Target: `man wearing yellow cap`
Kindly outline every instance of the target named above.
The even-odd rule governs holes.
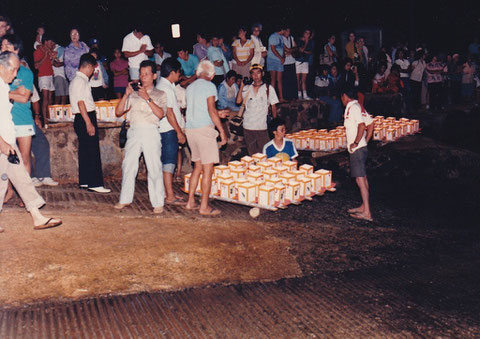
[[[277,116],[277,110],[276,105],[279,101],[276,93],[273,87],[269,84],[265,84],[263,80],[264,73],[262,65],[257,64],[253,64],[250,69],[251,78],[253,82],[247,86],[242,81],[236,100],[237,104],[241,104],[245,107],[243,123],[244,137],[248,153],[250,155],[263,152],[263,147],[270,139],[268,133],[267,118],[269,107],[272,106],[272,114],[275,119]]]

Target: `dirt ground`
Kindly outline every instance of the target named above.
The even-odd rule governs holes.
[[[301,271],[293,256],[289,252],[289,241],[271,236],[260,223],[209,219],[192,222],[186,218],[97,216],[68,213],[61,213],[65,224],[55,229],[34,231],[28,214],[17,209],[2,211],[1,224],[6,230],[0,237],[0,266],[2,270],[0,277],[0,304],[11,305],[27,303],[37,300],[71,298],[114,293],[129,293],[141,291],[172,290],[216,283],[232,283],[275,280],[285,277],[301,276]]]

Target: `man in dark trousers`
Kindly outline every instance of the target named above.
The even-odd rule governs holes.
[[[97,61],[91,54],[83,54],[80,59],[79,68],[69,87],[69,93],[72,112],[75,114],[74,125],[74,129],[78,138],[78,151],[79,183],[80,187],[98,193],[108,193],[112,190],[103,187],[103,177],[100,152],[98,131],[96,118],[95,105],[92,95],[89,80],[94,71]]]

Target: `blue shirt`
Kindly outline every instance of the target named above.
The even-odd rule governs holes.
[[[17,126],[24,125],[33,125],[34,123],[31,108],[31,104],[30,100],[26,103],[14,102],[11,112],[14,124]],[[23,86],[32,93],[33,91],[33,75],[32,71],[22,65],[20,65],[17,76],[14,80],[10,85],[11,92],[21,86]]]
[[[217,100],[217,89],[213,83],[204,79],[197,79],[186,88],[186,101],[187,105],[186,114],[186,129],[194,129],[214,125],[209,114],[207,102],[207,98],[213,96],[215,101]]]
[[[279,157],[278,153],[279,154],[284,154],[288,155],[290,160],[293,159],[298,156],[298,154],[295,147],[293,142],[289,139],[285,138],[283,140],[283,147],[279,148],[276,146],[273,139],[266,144],[264,145],[263,152],[267,157],[267,158],[271,158],[277,156]]]
[[[240,106],[236,104],[236,94],[234,97],[230,98],[227,97],[227,88],[226,81],[224,81],[219,85],[218,90],[218,108],[221,109],[225,109],[227,108],[231,110],[236,112],[240,110]],[[235,93],[238,93],[238,87],[236,83],[233,84],[233,85],[235,89]]]
[[[207,57],[212,63],[215,61],[223,61],[223,65],[220,67],[215,66],[215,74],[218,75],[225,75],[229,70],[228,62],[224,56],[223,52],[220,47],[216,47],[210,46],[208,49]]]
[[[183,70],[185,76],[190,77],[194,75],[198,64],[199,63],[199,59],[194,55],[189,54],[188,56],[188,60],[184,60],[179,57],[177,59],[180,63]]]
[[[279,54],[282,55],[283,53],[283,47],[284,45],[282,36],[276,32],[272,34],[271,34],[268,41],[268,48],[267,57],[270,58],[274,58],[278,60],[280,60],[279,59],[273,52],[271,47],[274,46]]]

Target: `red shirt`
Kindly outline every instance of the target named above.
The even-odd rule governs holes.
[[[39,77],[46,76],[53,76],[53,71],[52,62],[49,56],[47,56],[43,62],[39,65],[38,71],[38,75]],[[34,55],[34,61],[37,62],[41,61],[45,56],[45,53],[42,47],[39,46],[34,52],[33,57]]]

